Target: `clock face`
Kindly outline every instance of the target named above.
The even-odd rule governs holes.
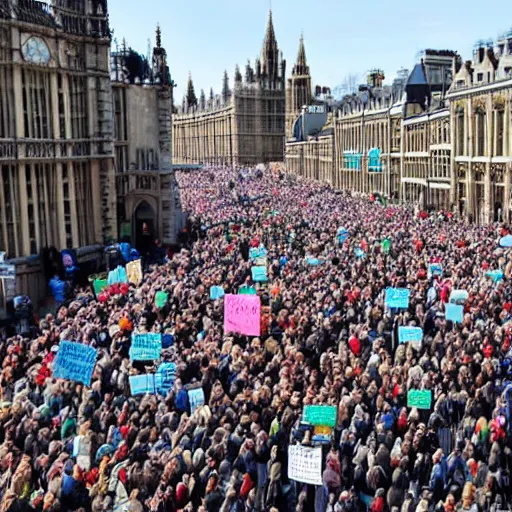
[[[48,64],[51,58],[51,54],[47,44],[42,38],[38,37],[30,37],[25,43],[22,48],[22,53],[25,60],[32,63],[37,64]]]

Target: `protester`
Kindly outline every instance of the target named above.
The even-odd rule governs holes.
[[[510,423],[510,404],[506,387],[511,370],[512,253],[497,246],[503,225],[473,226],[448,216],[414,214],[412,210],[375,201],[275,172],[212,167],[177,174],[182,204],[190,215],[183,249],[167,263],[151,266],[139,286],[132,285],[123,293],[105,294],[99,302],[90,290],[77,290],[75,299],[41,321],[35,338],[17,336],[1,342],[0,465],[0,512],[29,511],[269,511],[481,511],[506,509],[512,507]],[[322,449],[321,485],[315,487],[290,479],[288,447],[297,443],[307,448],[315,443],[310,431],[301,431],[304,405],[337,405],[337,419],[331,440]],[[210,299],[210,287],[221,287],[226,295],[257,288],[264,311],[260,337],[224,332],[224,298]],[[90,385],[54,378],[55,362],[64,339],[97,348],[97,358]],[[132,396],[129,376],[151,374],[163,363],[176,363],[176,377],[166,396],[156,393]],[[131,334],[162,333],[161,361],[130,361]],[[252,282],[250,248],[266,248],[268,284]],[[447,304],[454,289],[467,291],[461,322],[447,320]],[[407,308],[391,309],[386,305],[386,288],[407,288],[410,292]],[[432,406],[421,409],[408,406],[408,391],[431,391]],[[422,327],[421,341],[400,343],[400,326]],[[202,389],[205,405],[191,401],[191,391]],[[487,277],[487,273],[502,268],[503,278]],[[431,273],[431,263],[442,265],[442,273]]]

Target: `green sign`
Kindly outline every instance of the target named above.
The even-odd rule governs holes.
[[[407,407],[415,407],[419,409],[423,409],[427,410],[431,408],[432,398],[432,394],[431,390],[409,390],[407,398]]]
[[[308,405],[304,407],[303,418],[304,422],[317,426],[324,426],[335,427],[337,419],[337,406],[312,405]]]
[[[244,286],[239,289],[239,294],[254,295],[258,294],[257,293],[255,288],[253,287]]]
[[[108,281],[105,279],[95,279],[93,283],[95,295],[98,296],[102,291],[106,289],[108,285]]]
[[[168,299],[168,294],[162,291],[158,291],[155,296],[155,304],[158,309],[162,309],[167,303]]]

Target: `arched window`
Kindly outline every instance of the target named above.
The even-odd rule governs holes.
[[[456,112],[456,124],[455,129],[456,127],[456,156],[460,156],[464,155],[465,149],[465,112],[463,108],[459,107]]]
[[[475,112],[474,125],[474,156],[486,156],[486,112],[484,108],[478,107]]]
[[[495,130],[494,137],[496,146],[495,147],[495,156],[503,156],[505,153],[505,146],[506,142],[505,133],[505,110],[503,104],[495,104],[494,117],[494,124]]]

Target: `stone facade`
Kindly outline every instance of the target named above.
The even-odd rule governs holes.
[[[106,0],[75,1],[55,0],[50,5],[34,0],[0,0],[0,162],[2,177],[0,188],[0,250],[6,251],[6,258],[18,258],[18,293],[28,293],[31,286],[39,296],[44,288],[33,276],[35,263],[20,259],[39,254],[42,248],[54,246],[59,249],[93,246],[117,235],[116,201],[112,123],[112,98],[109,69],[110,37]]]
[[[328,182],[337,187],[367,194],[377,192],[395,200],[426,208],[449,210],[474,222],[483,223],[501,220],[510,221],[511,212],[512,130],[512,32],[500,37],[495,45],[480,43],[475,49],[473,60],[463,63],[456,52],[427,50],[411,73],[401,71],[392,86],[382,86],[383,75],[380,71],[369,73],[368,82],[356,93],[346,97],[332,107],[334,134],[331,140],[333,156],[330,167],[315,149],[323,137],[312,137],[300,143],[293,139],[287,140],[285,161],[287,169],[294,173]]]
[[[167,245],[175,244],[178,230],[181,226],[181,210],[172,164],[172,128],[173,82],[168,69],[166,51],[161,45],[161,31],[157,28],[156,43],[151,64],[133,50],[124,48],[113,52],[111,72],[114,108],[117,202],[120,238],[137,245],[140,240],[143,222],[147,225],[153,235]]]
[[[260,57],[256,60],[254,70],[248,61],[243,79],[238,66],[235,71],[233,89],[229,87],[227,71],[224,76],[223,89],[221,95],[214,95],[212,90],[207,100],[203,90],[197,100],[191,76],[189,75],[187,93],[177,114],[173,116],[173,145],[174,163],[179,164],[208,164],[253,165],[263,162],[283,161],[285,125],[285,78],[286,64],[278,47],[270,11],[264,40]]]

